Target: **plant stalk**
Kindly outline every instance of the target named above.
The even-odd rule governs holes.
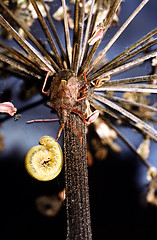
[[[67,240],[92,240],[91,222],[90,217],[89,195],[88,180],[87,157],[87,148],[86,131],[86,127],[82,120],[79,116],[70,113],[69,121],[79,132],[82,136],[82,144],[80,144],[80,137],[78,133],[67,123],[64,130],[64,148],[65,170],[65,177],[66,199],[67,225]],[[85,104],[82,100],[81,112],[85,110]]]

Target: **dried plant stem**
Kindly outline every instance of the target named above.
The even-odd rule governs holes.
[[[111,23],[113,19],[113,17],[115,14],[118,8],[119,7],[122,0],[115,0],[109,11],[104,23],[103,30],[104,30],[103,35],[104,36],[110,26]],[[80,70],[80,74],[87,68],[90,62],[94,55],[100,44],[102,39],[99,40],[95,43],[91,49],[89,54],[88,54],[87,58],[83,64],[82,65]]]
[[[83,43],[82,50],[80,58],[80,66],[82,62],[82,59],[83,61],[85,51],[87,46],[87,42],[89,37],[91,22],[93,13],[93,11],[95,0],[92,0],[92,1],[89,14],[86,28],[84,39]]]
[[[88,73],[92,71],[92,70],[101,60],[105,55],[110,48],[122,33],[126,28],[129,24],[135,17],[145,5],[149,0],[144,0],[136,9],[126,21],[113,37],[101,53],[95,60],[92,64],[89,70],[88,69]]]
[[[42,0],[39,1],[42,3],[42,4],[45,10],[49,23],[53,32],[59,47],[62,54],[64,60],[67,61],[67,57],[64,51],[62,44],[60,40],[56,29],[51,16],[48,10],[47,9],[45,2]]]
[[[155,139],[156,139],[155,141],[157,141],[157,136],[157,131],[150,126],[134,115],[128,111],[121,107],[109,100],[99,95],[94,95],[94,98],[102,103],[103,103],[108,106],[120,113],[124,116],[131,120],[132,121],[136,124],[139,124],[140,126],[140,130],[145,132],[149,137],[150,135],[150,138]]]
[[[130,55],[130,52],[144,42],[149,39],[154,35],[157,33],[157,28],[155,29],[140,39],[135,43],[128,48],[112,60],[108,63],[103,66],[100,70],[92,75],[93,80],[97,75],[98,77],[98,74],[104,71],[104,72],[113,67],[114,66],[115,66],[119,63],[118,59],[119,60],[123,59],[124,62],[125,58],[126,55],[126,59],[128,59],[133,56],[132,54],[131,56],[132,52]],[[143,51],[142,46],[140,51]],[[148,45],[146,44],[149,48],[149,43],[148,41]],[[136,51],[135,49],[134,54],[135,56],[135,51]],[[88,74],[89,73],[85,74],[88,75]]]
[[[35,0],[31,0],[31,2],[37,14],[40,21],[42,27],[46,36],[47,36],[49,44],[55,55],[55,57],[60,68],[63,68],[63,65],[61,59],[54,43],[53,39],[49,30],[44,19],[40,10],[39,9],[37,4]]]
[[[39,79],[41,79],[41,75],[38,71],[38,74],[37,71],[36,71],[32,68],[27,66],[27,67],[26,69],[26,64],[23,63],[18,61],[17,60],[5,55],[1,53],[0,54],[0,60],[4,62],[9,64],[15,68],[28,74]]]
[[[108,87],[111,86],[115,86],[119,85],[128,84],[142,82],[149,82],[149,83],[154,80],[157,80],[157,74],[152,74],[154,75],[141,76],[137,77],[127,78],[122,79],[114,80],[108,82],[104,82],[103,85],[103,87],[108,86]]]
[[[0,23],[6,30],[10,32],[16,41],[20,44],[22,48],[26,50],[37,64],[43,68],[49,70],[52,74],[54,71],[53,67],[41,56],[41,55],[29,42],[22,38],[10,24],[4,19],[2,15],[0,15]],[[54,67],[59,70],[59,66],[54,63]]]
[[[78,20],[78,24],[76,36],[77,36],[75,40],[74,38],[75,43],[74,41],[75,49],[75,56],[73,58],[73,69],[76,74],[77,74],[80,63],[81,51],[82,39],[83,35],[84,21],[84,10],[85,0],[81,0],[79,4],[78,15],[79,19]]]
[[[74,129],[67,123],[64,132],[64,148],[65,170],[66,197],[67,221],[67,240],[73,240],[71,239],[79,240],[81,239],[86,240],[92,240],[91,224],[90,219],[89,195],[88,184],[87,156],[86,141],[86,127],[82,120],[76,116],[71,114],[70,117],[69,122],[81,133],[82,137],[82,144],[80,144],[80,137]],[[82,111],[86,110],[85,109],[85,105],[86,104],[82,103],[83,106]]]
[[[64,15],[64,25],[65,31],[66,47],[67,53],[69,61],[70,65],[71,64],[72,58],[72,51],[70,37],[69,30],[67,14],[66,9],[67,8],[66,5],[65,0],[61,0],[62,2],[63,9]]]
[[[144,109],[149,110],[147,111],[153,112],[157,114],[157,108],[153,107],[154,106],[149,106],[138,102],[134,102],[129,100],[127,100],[123,98],[112,96],[105,94],[103,96],[108,99],[113,101],[118,102],[122,104],[128,104],[126,105],[131,106],[142,107]],[[123,106],[124,108],[126,107],[124,106]]]
[[[157,42],[157,38],[154,39],[150,41],[149,41],[142,46],[139,47],[131,52],[130,54],[123,57],[118,61],[114,62],[113,64],[106,68],[105,67],[106,71],[107,71],[111,69],[116,67],[116,66],[120,65],[124,62],[140,53],[145,51],[150,47],[156,44]]]
[[[89,82],[90,81],[94,79],[95,80],[99,77],[103,78],[105,77],[114,75],[127,70],[133,67],[137,66],[141,64],[145,61],[149,59],[157,56],[157,50],[155,50],[151,52],[144,55],[133,60],[121,65],[117,67],[112,69],[112,70],[99,72],[99,73],[92,75],[93,76],[89,78]]]
[[[73,41],[73,45],[72,60],[72,66],[74,66],[74,61],[75,55],[77,44],[76,40],[77,38],[78,28],[79,14],[79,0],[76,0],[75,6],[75,10],[74,13],[75,11],[74,22],[74,32]]]
[[[107,123],[113,130],[114,128],[114,130],[117,134],[119,138],[121,138],[124,143],[135,153],[144,164],[147,168],[150,168],[151,166],[148,162],[144,160],[140,154],[139,154],[137,150],[130,141],[123,136],[123,135],[111,122],[107,121]]]
[[[40,44],[36,39],[28,30],[24,24],[18,19],[17,18],[5,5],[5,4],[0,1],[1,8],[2,6],[3,8],[10,16],[23,30],[25,33],[35,45],[46,58],[51,64],[52,66],[55,70],[59,69],[55,62],[53,60],[50,56]]]
[[[6,49],[10,54],[11,52],[11,54],[14,58],[15,59],[23,63],[24,63],[30,67],[31,67],[36,70],[39,71],[40,71],[37,65],[25,56],[23,53],[13,49],[7,46],[7,45],[0,41],[0,46],[4,48],[2,49]]]
[[[133,85],[133,86],[128,84],[128,85],[113,86],[109,86],[108,88],[108,86],[99,88],[95,88],[95,92],[109,91],[122,92],[135,92],[139,93],[137,92],[148,93],[157,93],[157,86],[153,85],[145,84]]]

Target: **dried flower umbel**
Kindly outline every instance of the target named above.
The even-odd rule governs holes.
[[[100,68],[98,67],[100,62],[117,39],[137,14],[149,0],[143,0],[141,3],[112,38],[95,60],[91,62],[101,42],[119,10],[122,0],[109,1],[109,9],[106,18],[98,23],[95,34],[95,24],[97,17],[101,11],[106,9],[103,1],[96,1],[92,0],[89,14],[85,16],[85,0],[76,0],[75,5],[75,12],[73,42],[71,42],[65,0],[61,0],[64,14],[64,23],[66,50],[63,47],[56,30],[51,16],[43,0],[36,1],[32,0],[31,1],[48,41],[52,54],[48,53],[27,28],[8,8],[4,1],[0,1],[0,6],[14,21],[23,31],[28,38],[32,41],[36,48],[23,38],[8,22],[4,16],[0,15],[0,24],[12,35],[27,54],[14,50],[2,43],[0,43],[3,50],[7,48],[8,54],[0,52],[0,60],[10,65],[10,71],[18,70],[18,74],[27,77],[31,77],[44,81],[43,92],[46,84],[49,80],[54,88],[54,78],[57,83],[58,90],[61,86],[63,90],[60,97],[65,100],[63,94],[71,78],[75,79],[76,92],[73,85],[68,89],[73,90],[73,95],[69,93],[68,100],[71,101],[75,93],[81,100],[79,105],[75,96],[75,103],[70,109],[69,113],[74,111],[84,119],[86,111],[85,98],[89,101],[90,107],[101,112],[101,116],[109,126],[115,130],[118,136],[122,138],[139,157],[150,170],[150,166],[142,150],[138,150],[111,124],[110,119],[115,119],[119,122],[126,123],[143,134],[147,139],[151,139],[157,142],[157,132],[152,126],[148,124],[149,119],[152,122],[156,120],[152,112],[156,114],[157,110],[154,106],[150,106],[144,101],[134,100],[134,93],[140,93],[144,99],[145,93],[157,93],[157,86],[149,83],[153,83],[157,78],[157,74],[129,78],[112,80],[112,76],[138,65],[149,59],[157,57],[157,50],[150,51],[139,56],[138,55],[157,43],[157,39],[152,37],[157,34],[157,29],[153,30],[125,50],[120,54]],[[90,223],[87,170],[86,155],[86,124],[77,116],[72,116],[68,114],[66,120],[74,127],[77,132],[72,129],[65,120],[64,143],[65,173],[67,213],[67,239],[75,239],[76,235],[80,239],[92,239]],[[141,117],[140,112],[135,111],[135,108],[144,109],[151,114]],[[42,5],[46,13],[48,25],[38,6],[38,2]],[[115,94],[118,92],[124,93],[128,92],[132,94],[132,99],[126,97],[126,94],[120,97]],[[53,38],[49,29],[49,25],[53,33],[61,53],[61,56],[57,49]],[[63,109],[68,113],[67,106],[64,108],[62,104],[61,114]],[[77,131],[82,137],[82,145],[80,145],[80,140]],[[92,47],[87,43],[92,39]],[[50,94],[55,89],[50,88]],[[96,2],[96,8],[93,12],[95,2]],[[83,91],[78,91],[83,87]],[[64,72],[67,73],[65,78]],[[49,90],[45,93],[49,94]],[[85,80],[87,76],[87,83]]]

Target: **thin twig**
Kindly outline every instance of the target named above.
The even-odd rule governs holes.
[[[130,105],[137,106],[137,107],[141,107],[149,111],[151,111],[157,113],[157,108],[156,108],[152,106],[146,105],[138,102],[127,100],[123,98],[114,96],[109,96],[111,95],[104,94],[103,96],[108,99],[114,101],[124,104],[123,103]]]
[[[42,68],[49,70],[52,74],[54,71],[54,69],[52,67],[41,55],[29,42],[22,38],[14,28],[3,18],[1,14],[0,15],[0,24],[10,32],[14,38],[21,46],[22,47],[27,51],[34,60],[36,62],[40,65],[38,66],[44,67]],[[56,69],[60,70],[59,69],[57,65],[55,65]]]
[[[63,48],[62,44],[60,40],[56,29],[51,16],[48,10],[47,9],[45,2],[42,0],[39,1],[42,3],[42,4],[45,10],[46,14],[47,17],[50,25],[55,37],[61,52],[64,60],[65,61],[67,62],[67,57]]]
[[[24,55],[25,54],[9,47],[4,43],[0,41],[0,46],[4,47],[2,48],[5,49],[14,56],[14,58],[21,62],[26,64],[28,66],[33,68],[38,71],[39,70],[38,66]]]
[[[28,30],[24,24],[11,12],[1,0],[0,3],[1,7],[5,8],[4,9],[12,18],[22,29],[25,33],[31,40],[40,51],[51,64],[54,69],[57,70],[58,68],[58,67],[51,57],[50,56],[40,44],[36,39]]]
[[[108,82],[104,82],[102,86],[102,87],[105,86],[117,86],[125,84],[128,84],[142,82],[149,82],[149,83],[153,81],[153,80],[157,80],[157,74],[152,74],[154,75],[141,76],[137,77],[127,78],[122,79],[112,80]]]
[[[150,38],[157,33],[157,28],[155,29],[154,30],[150,32],[146,35],[140,39],[135,43],[129,47],[117,56],[112,60],[106,64],[100,69],[95,73],[94,73],[92,77],[95,78],[95,77],[99,71],[103,71],[104,69],[104,71],[109,68],[109,67],[117,62],[119,61],[117,60],[124,58],[125,54],[126,56],[130,56],[130,52],[144,42]],[[88,74],[89,73],[85,74],[88,75]]]
[[[157,38],[154,39],[150,41],[149,41],[143,45],[132,51],[130,54],[123,57],[119,60],[110,65],[109,67],[105,68],[107,72],[108,71],[111,69],[116,67],[116,66],[120,65],[124,62],[140,53],[145,51],[150,47],[156,44],[157,42]]]
[[[65,0],[61,0],[62,2],[63,9],[64,15],[64,23],[65,33],[66,45],[67,53],[70,65],[71,65],[72,57],[72,51],[70,37],[69,30],[67,14],[67,9],[66,5]]]
[[[85,0],[81,0],[79,4],[78,15],[79,19],[78,20],[78,25],[77,34],[74,45],[75,45],[75,56],[73,58],[73,66],[72,66],[75,73],[77,74],[80,63],[81,51],[82,39],[83,35],[84,21],[84,14]]]
[[[89,14],[87,24],[85,33],[83,43],[81,55],[80,60],[80,66],[82,63],[82,61],[84,57],[85,49],[86,51],[86,46],[88,45],[87,42],[89,37],[91,22],[93,13],[94,3],[95,5],[95,0],[92,0],[92,1]]]
[[[157,50],[155,50],[151,52],[144,55],[133,60],[121,65],[122,66],[119,66],[111,70],[106,72],[104,71],[100,71],[99,73],[95,74],[94,73],[91,77],[90,76],[88,80],[90,81],[94,79],[95,81],[98,77],[103,78],[108,76],[112,76],[119,73],[127,70],[133,67],[137,66],[141,64],[145,61],[149,59],[157,56]]]
[[[117,10],[120,5],[120,4],[122,0],[115,0],[109,11],[105,20],[104,19],[104,24],[103,28],[104,32],[103,33],[103,37],[104,37],[105,34],[110,26],[110,25]],[[102,37],[102,39],[98,40],[92,47],[89,54],[88,54],[87,58],[82,65],[80,70],[80,74],[82,74],[82,73],[88,66],[95,53],[98,48],[103,38]]]
[[[136,146],[132,146],[134,145],[127,139],[126,138],[111,122],[107,121],[107,124],[114,130],[124,143],[126,143],[126,144],[137,156],[147,168],[150,168],[151,166],[147,161],[143,159],[141,155],[140,155],[135,147]]]
[[[32,76],[38,78],[36,79],[41,79],[41,77],[40,73],[35,73],[38,72],[33,69],[34,68],[29,67],[28,69],[28,65],[26,68],[26,64],[25,64],[14,59],[1,53],[0,54],[0,60],[4,62],[9,64],[15,68],[28,74]]]
[[[113,92],[111,91],[118,92],[135,92],[140,93],[138,92],[145,93],[157,93],[157,87],[156,85],[144,84],[140,84],[136,85],[138,84],[131,85],[127,84],[129,85],[112,86],[109,86],[97,88],[94,89],[95,92],[109,91]]]
[[[61,69],[63,68],[63,65],[61,59],[57,50],[54,42],[50,32],[45,21],[39,8],[38,7],[38,6],[35,0],[31,0],[31,2],[37,14],[40,21],[42,27],[46,36],[47,36],[49,44],[55,55],[55,58],[58,64]]]
[[[124,116],[125,116],[131,120],[135,123],[139,125],[140,123],[140,129],[145,130],[150,137],[152,137],[153,136],[156,140],[157,142],[157,131],[150,126],[134,115],[128,111],[114,103],[107,99],[99,95],[94,95],[94,98],[102,103],[104,103],[106,105],[119,112]]]
[[[90,73],[94,67],[98,64],[105,55],[110,48],[122,33],[130,23],[141,10],[146,4],[149,0],[144,0],[136,9],[126,21],[113,37],[101,53],[94,61],[91,66],[89,70],[88,69],[88,73]]]

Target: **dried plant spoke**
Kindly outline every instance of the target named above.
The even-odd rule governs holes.
[[[57,50],[53,40],[50,32],[42,15],[35,0],[31,0],[31,2],[39,18],[41,25],[44,30],[44,32],[48,39],[50,46],[53,51],[55,55],[56,60],[59,65],[60,68],[63,68],[63,65],[60,57]]]
[[[95,88],[95,92],[109,91],[122,92],[135,92],[140,93],[138,92],[147,93],[157,93],[157,86],[153,85],[148,85],[150,84],[146,85],[147,84],[143,85],[142,84],[137,85],[133,85],[133,86],[128,84],[127,86],[123,85],[118,86],[114,86]]]
[[[34,60],[36,62],[40,65],[39,66],[43,67],[43,68],[48,70],[53,73],[54,71],[54,70],[51,66],[41,55],[31,44],[20,36],[12,26],[11,28],[11,26],[2,16],[1,14],[0,17],[0,24],[4,27],[9,31],[13,34],[12,35],[19,44],[29,53]]]
[[[144,160],[138,152],[134,145],[117,129],[111,122],[107,122],[112,129],[114,129],[114,130],[122,141],[135,153],[144,164],[144,166],[145,164],[147,168],[149,168],[152,166],[145,160]]]
[[[133,67],[137,66],[141,64],[145,61],[149,59],[157,56],[157,51],[155,50],[151,52],[137,58],[133,60],[119,66],[109,71],[101,71],[98,73],[94,75],[96,76],[92,75],[89,79],[88,77],[89,81],[90,81],[94,79],[95,80],[99,77],[103,78],[105,77],[114,75],[127,70]]]
[[[119,60],[124,59],[125,56],[129,58],[131,51],[136,48],[141,44],[146,41],[150,39],[153,35],[157,34],[157,28],[155,29],[143,37],[135,43],[125,50],[112,60],[106,64],[100,69],[96,73],[92,74],[92,77],[93,79],[97,77],[97,76],[100,72],[107,71],[108,68],[109,70],[112,65],[113,67],[115,63],[115,66],[118,61],[119,63]],[[149,45],[149,42],[148,43]]]
[[[157,113],[157,108],[153,107],[154,106],[149,106],[138,102],[126,100],[126,99],[114,96],[109,96],[111,95],[104,94],[103,96],[108,99],[114,101],[121,103],[126,103],[126,104],[135,106],[144,108],[144,109],[152,112]]]
[[[96,58],[90,67],[90,70],[89,68],[88,73],[90,73],[94,67],[98,64],[105,55],[110,48],[122,33],[126,28],[129,24],[135,17],[145,5],[149,0],[144,0],[136,9],[126,21],[118,31],[113,37],[107,45],[103,50],[100,55]]]
[[[72,51],[70,38],[69,29],[67,18],[66,5],[65,0],[62,0],[62,3],[64,15],[64,24],[65,32],[66,48],[69,61],[70,65],[71,64],[72,58]]]
[[[28,66],[26,69],[26,64],[25,64],[14,59],[8,56],[3,55],[5,54],[0,53],[0,60],[4,62],[9,64],[15,68],[28,74],[39,79],[41,79],[41,74],[37,73],[35,73],[34,69],[30,68],[29,70]]]
[[[75,40],[74,44],[75,46],[75,55],[73,57],[73,65],[72,67],[75,73],[77,74],[80,63],[81,51],[82,39],[83,35],[84,19],[84,12],[85,4],[85,0],[81,0],[79,4],[78,15],[79,19],[78,20],[77,37]]]
[[[39,70],[38,66],[33,63],[35,62],[33,62],[24,55],[23,53],[16,50],[12,49],[2,42],[0,40],[0,46],[4,48],[2,49],[6,49],[8,52],[9,53],[14,56],[15,60],[16,58],[17,60],[22,62],[28,65],[38,71]]]
[[[107,71],[119,65],[120,65],[127,60],[135,56],[140,53],[145,51],[150,47],[156,44],[157,42],[157,38],[155,39],[154,39],[150,41],[142,46],[141,46],[130,53],[130,54],[123,57],[118,61],[115,62],[107,68],[106,67],[106,71]]]
[[[107,99],[106,99],[103,97],[99,95],[94,95],[94,98],[102,103],[103,103],[113,109],[119,112],[124,116],[125,116],[141,127],[139,128],[145,130],[150,137],[154,136],[157,142],[157,131],[150,126],[146,123],[144,122],[139,118],[132,114],[128,111],[114,103]]]
[[[122,0],[115,0],[109,11],[107,16],[105,20],[104,21],[103,28],[102,26],[103,32],[103,38],[105,34],[110,26],[114,16],[118,8],[119,7]],[[82,65],[80,71],[80,73],[82,73],[84,68],[85,69],[89,67],[88,66],[95,53],[98,48],[100,44],[102,39],[99,40],[95,43],[91,49],[89,54],[88,55],[86,59]]]
[[[63,57],[64,61],[67,61],[67,57],[63,48],[62,44],[60,40],[56,29],[50,14],[49,11],[48,11],[46,6],[43,0],[40,0],[40,1],[42,4],[45,10],[49,23],[53,32],[59,47]]]
[[[93,122],[100,115],[113,130],[114,134],[122,139],[143,162],[151,171],[151,167],[147,160],[149,153],[149,138],[157,142],[157,131],[150,124],[157,123],[157,111],[154,94],[157,94],[157,73],[149,75],[112,80],[112,76],[125,71],[143,63],[147,60],[157,57],[157,50],[147,52],[146,50],[157,43],[157,38],[153,38],[157,32],[157,28],[147,34],[110,61],[105,60],[103,67],[99,65],[101,60],[133,19],[149,0],[143,0],[136,9],[117,32],[111,39],[91,65],[90,64],[103,38],[110,27],[118,16],[122,0],[99,1],[91,0],[91,5],[87,14],[85,11],[85,6],[88,1],[82,0],[76,0],[74,14],[73,46],[71,46],[66,0],[61,0],[64,19],[65,43],[66,48],[64,51],[58,32],[55,26],[50,13],[44,0],[32,0],[25,3],[32,7],[32,11],[37,15],[46,38],[46,44],[49,43],[50,51],[46,50],[46,47],[32,35],[30,29],[23,20],[9,8],[11,3],[16,5],[19,1],[4,1],[0,0],[0,25],[6,29],[19,44],[21,47],[22,51],[13,49],[0,41],[0,75],[3,69],[26,78],[44,80],[42,89],[42,93],[49,96],[48,105],[56,110],[61,127],[56,138],[58,141],[63,129],[64,133],[65,184],[66,194],[67,226],[67,239],[92,239],[89,205],[88,183],[86,126]],[[128,126],[141,133],[145,140],[137,149],[111,123],[112,118],[121,124]],[[26,40],[15,30],[20,28],[25,34],[28,40]],[[44,121],[45,123],[50,120],[54,121],[56,119],[39,119],[40,115],[38,120],[32,120],[35,122]],[[111,149],[116,148],[116,144],[110,145]],[[150,170],[148,175],[153,175]],[[21,111],[28,109],[24,107]],[[93,68],[98,65],[97,69]],[[6,20],[7,16],[10,18]]]
[[[129,84],[141,82],[146,82],[150,83],[154,80],[157,80],[157,74],[153,74],[153,75],[142,76],[130,78],[126,78],[122,79],[112,80],[106,83],[104,82],[102,86],[102,87],[105,86],[109,86],[107,87],[113,86],[117,86],[125,84]]]
[[[0,3],[1,7],[5,8],[4,9],[13,19],[21,28],[25,33],[31,40],[40,51],[47,59],[51,64],[54,69],[57,70],[58,68],[58,67],[55,62],[54,62],[50,56],[40,44],[35,38],[28,30],[25,25],[21,22],[20,21],[5,5],[1,0]]]
[[[85,52],[87,45],[87,43],[89,36],[91,23],[93,12],[95,1],[96,0],[92,0],[91,7],[90,5],[90,10],[88,18],[88,20],[85,33],[83,43],[81,54],[80,59],[80,66],[84,57]]]

